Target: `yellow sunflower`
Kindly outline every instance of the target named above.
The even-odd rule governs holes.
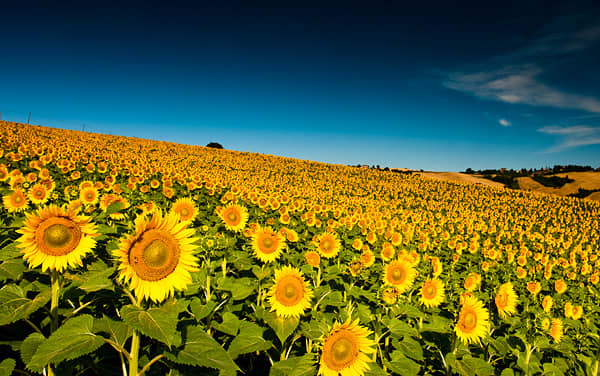
[[[279,258],[285,245],[285,241],[283,237],[280,233],[273,231],[271,227],[258,227],[252,236],[252,248],[256,257],[263,262],[267,263],[272,262],[278,258]]]
[[[514,290],[513,286],[511,282],[506,282],[500,286],[497,293],[495,297],[495,303],[500,317],[504,318],[508,317],[516,312],[516,306],[518,301],[518,297]]]
[[[323,340],[318,375],[327,376],[362,376],[369,368],[368,363],[373,361],[369,354],[375,353],[375,342],[367,337],[372,333],[369,330],[358,325],[358,319],[353,322],[349,319],[343,324],[335,323]]]
[[[313,251],[310,251],[305,254],[305,259],[307,263],[308,264],[315,268],[320,266],[320,256],[317,252]]]
[[[135,233],[121,239],[119,249],[112,252],[119,262],[119,281],[128,282],[130,287],[139,299],[151,299],[158,303],[172,295],[175,290],[185,290],[192,281],[190,272],[197,270],[197,259],[194,255],[194,242],[198,239],[193,236],[195,230],[187,228],[187,223],[179,221],[178,215],[172,212],[163,217],[161,212],[157,210],[149,220],[147,216],[138,216],[135,221]]]
[[[318,236],[317,241],[317,248],[319,252],[324,257],[329,259],[335,257],[339,252],[341,248],[341,243],[336,234],[334,233],[327,232]]]
[[[489,326],[489,314],[483,303],[476,298],[472,297],[466,297],[463,301],[457,324],[455,330],[457,336],[463,343],[467,345],[470,343],[478,343],[481,339],[487,335]]]
[[[16,232],[23,234],[17,241],[17,247],[21,248],[21,253],[32,269],[41,265],[42,271],[51,270],[63,271],[68,267],[82,266],[82,259],[86,254],[91,252],[96,244],[94,237],[97,236],[95,224],[91,222],[89,217],[81,216],[72,211],[53,205],[38,209],[36,213],[27,213],[24,227]]]
[[[45,204],[49,197],[48,191],[44,185],[40,183],[37,183],[30,189],[28,193],[28,197],[31,202],[40,205]]]
[[[275,311],[278,316],[284,317],[298,317],[303,314],[304,310],[311,307],[311,299],[313,293],[304,279],[302,274],[299,270],[289,266],[284,266],[283,268],[275,271],[275,283],[269,293],[269,302],[271,305],[271,311]]]
[[[231,231],[239,232],[244,229],[249,218],[249,216],[247,208],[243,206],[235,204],[230,204],[218,212],[219,217],[223,220],[226,228]]]
[[[387,284],[392,285],[398,289],[399,293],[403,293],[411,287],[417,274],[416,270],[413,267],[406,259],[402,258],[391,262],[385,266],[384,279],[384,283]]]
[[[552,318],[551,323],[549,330],[549,335],[553,338],[556,343],[560,342],[563,335],[563,324],[561,320],[557,318]]]
[[[420,302],[429,308],[439,306],[443,302],[445,294],[444,286],[443,282],[438,279],[427,279],[423,284],[420,291],[421,295]]]
[[[13,193],[3,196],[3,202],[4,206],[8,211],[10,213],[14,212],[18,212],[26,210],[28,206],[28,202],[27,198],[22,190],[15,190]]]
[[[178,214],[182,222],[190,222],[198,215],[198,210],[194,203],[194,201],[190,198],[183,197],[176,200],[173,205],[171,209],[174,213]]]
[[[97,189],[93,186],[87,186],[82,188],[79,195],[79,199],[83,204],[90,205],[94,205],[98,203],[99,199],[99,193]]]

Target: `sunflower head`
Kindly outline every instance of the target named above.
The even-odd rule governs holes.
[[[518,300],[517,294],[515,292],[513,286],[511,282],[507,282],[500,286],[497,293],[495,297],[495,303],[500,317],[505,318],[515,313],[516,313],[516,307]]]
[[[549,332],[548,334],[553,338],[556,343],[558,343],[561,341],[563,334],[563,324],[561,320],[557,318],[553,318],[551,321],[550,325]]]
[[[28,208],[28,200],[26,196],[22,190],[18,189],[9,194],[3,196],[3,202],[4,206],[7,210],[10,213],[24,211]]]
[[[458,338],[465,344],[474,343],[478,343],[481,339],[487,335],[489,326],[489,314],[481,301],[473,297],[464,297],[461,309],[459,313],[458,321],[455,330]]]
[[[256,257],[263,262],[268,263],[274,261],[281,256],[283,248],[285,247],[285,241],[283,237],[280,233],[276,232],[270,227],[258,227],[252,236],[252,248]]]
[[[445,294],[443,282],[438,279],[427,279],[423,284],[420,291],[421,297],[420,302],[429,308],[439,306],[443,302]]]
[[[343,324],[337,323],[337,321],[322,340],[322,345],[319,370],[317,375],[328,376],[344,376],[363,375],[365,371],[369,369],[368,363],[373,361],[369,355],[375,353],[375,342],[367,337],[372,333],[369,330],[358,325],[358,320],[352,322],[350,319]]]
[[[234,204],[230,204],[220,210],[219,210],[218,214],[225,226],[228,230],[238,232],[242,231],[245,227],[249,217],[248,211],[246,207],[240,205]]]
[[[384,283],[395,287],[402,293],[408,290],[412,285],[417,274],[417,273],[413,266],[404,258],[394,260],[385,266]]]
[[[70,210],[51,205],[40,209],[32,214],[26,214],[26,220],[23,228],[17,231],[23,235],[17,240],[17,244],[31,268],[41,266],[43,271],[54,270],[61,272],[68,267],[83,266],[82,259],[86,254],[91,252],[96,243],[94,239],[97,235],[95,224],[91,223],[88,217],[80,216]]]
[[[305,259],[307,263],[313,267],[319,267],[320,263],[320,256],[317,252],[313,251],[310,251],[305,254]]]
[[[341,248],[341,243],[336,233],[326,232],[317,237],[317,248],[320,254],[324,257],[329,259],[335,257],[339,252]]]
[[[192,281],[190,272],[197,270],[197,259],[194,255],[194,242],[198,239],[193,237],[194,231],[187,228],[187,223],[179,221],[179,217],[174,211],[163,217],[160,211],[156,211],[150,219],[146,216],[139,216],[135,222],[135,233],[121,239],[120,248],[112,252],[119,264],[119,279],[123,282],[128,282],[138,299],[150,299],[156,302],[161,302],[173,294],[175,290],[184,290]]]
[[[194,202],[191,198],[183,197],[176,200],[173,205],[171,209],[174,213],[178,214],[182,222],[190,222],[198,215],[198,210],[194,203]]]
[[[269,293],[269,302],[271,305],[271,311],[275,311],[278,316],[283,317],[299,317],[307,309],[311,307],[311,299],[313,293],[304,279],[302,274],[299,270],[289,266],[285,266],[275,272],[275,283]]]

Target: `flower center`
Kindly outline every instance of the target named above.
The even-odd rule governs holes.
[[[169,255],[169,250],[167,245],[163,241],[159,239],[155,239],[144,249],[143,254],[144,261],[148,266],[156,268],[163,266],[168,261]]]
[[[52,248],[61,248],[68,244],[72,240],[73,236],[72,232],[65,225],[59,224],[54,224],[49,226],[44,233],[44,243]]]
[[[323,359],[328,368],[337,372],[339,372],[353,363],[359,355],[359,349],[353,333],[347,330],[342,329],[329,337],[324,344],[323,353]]]
[[[432,284],[428,284],[424,289],[423,294],[426,300],[427,299],[432,299],[435,297],[437,289]]]
[[[332,354],[334,361],[338,362],[342,362],[350,356],[352,347],[352,343],[346,338],[341,338],[335,342],[332,346]]]
[[[462,322],[464,331],[469,332],[473,330],[476,327],[477,323],[477,316],[475,312],[469,311],[464,313]]]
[[[276,290],[276,297],[278,302],[283,305],[288,307],[293,306],[297,304],[301,301],[304,295],[303,293],[304,289],[304,283],[302,279],[298,277],[292,275],[288,275],[278,282]]]

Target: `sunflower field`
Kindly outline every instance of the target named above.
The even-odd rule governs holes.
[[[0,122],[0,375],[270,375],[274,376],[449,375],[598,375],[600,356],[600,204],[592,201],[421,178],[417,176],[241,152]]]

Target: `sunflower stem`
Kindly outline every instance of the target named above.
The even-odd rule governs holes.
[[[138,331],[134,329],[132,336],[131,348],[130,353],[131,357],[129,361],[129,376],[138,376],[138,359],[139,353],[140,339]]]
[[[55,332],[58,327],[58,306],[60,291],[60,277],[57,271],[55,269],[51,271],[51,306],[50,310],[51,322],[51,333]],[[54,370],[52,365],[48,365],[48,376],[54,376]]]

